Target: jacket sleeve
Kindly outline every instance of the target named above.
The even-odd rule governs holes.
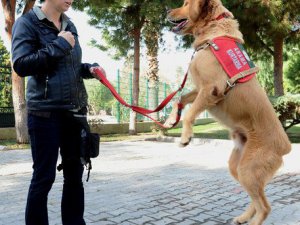
[[[66,55],[70,54],[72,47],[63,37],[58,37],[54,41],[49,43],[43,48],[39,48],[38,36],[36,34],[33,27],[30,24],[29,20],[21,16],[15,23],[13,27],[12,38],[12,57],[13,67],[19,76],[23,77],[31,75],[37,76],[42,74],[46,74],[51,67],[51,63],[57,59]]]
[[[88,63],[82,63],[81,68],[81,75],[84,79],[88,79],[93,78],[95,77],[91,74],[89,69],[92,67],[96,67],[100,65],[97,63],[90,64]]]

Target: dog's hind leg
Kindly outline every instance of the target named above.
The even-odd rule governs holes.
[[[237,169],[241,156],[241,150],[236,147],[232,150],[232,152],[228,162],[229,166],[229,170],[232,176],[238,181],[238,174]]]
[[[261,225],[267,217],[271,210],[271,208],[266,198],[264,190],[266,185],[280,166],[282,162],[282,158],[274,153],[266,147],[258,147],[258,142],[253,143],[250,145],[248,140],[243,150],[243,154],[238,167],[238,179],[241,184],[245,189],[251,198],[252,202],[250,208],[243,214],[239,217],[237,217],[235,221],[241,223],[246,220],[251,218],[251,214],[255,214],[253,218],[250,223],[250,225]]]
[[[229,162],[229,169],[232,176],[238,181],[239,181],[238,172],[238,168],[242,154],[244,146],[247,140],[247,139],[243,133],[237,131],[233,131],[231,135],[234,142],[235,142],[235,146],[232,152],[228,164]],[[250,204],[250,205],[244,213],[238,217],[233,220],[234,224],[240,224],[244,223],[248,221],[254,216],[255,212],[255,208],[253,203]]]
[[[175,123],[177,118],[178,110],[178,102],[174,102],[172,110],[168,118],[164,124],[164,126],[171,128]],[[181,96],[181,98],[179,103],[183,105],[182,106],[183,108],[188,104],[194,101],[198,93],[198,91],[196,90],[194,90],[189,93],[185,95]]]
[[[236,221],[240,223],[243,223],[249,220],[253,217],[253,218],[250,223],[250,225],[262,225],[264,220],[266,219],[271,210],[271,208],[266,198],[264,191],[264,185],[259,185],[256,187],[253,186],[256,184],[246,184],[242,182],[244,186],[248,193],[251,198],[252,201],[249,208],[240,216],[234,221]]]
[[[247,140],[246,135],[241,131],[235,130],[231,132],[231,137],[235,144],[235,146],[232,152],[228,162],[231,175],[238,181],[238,174],[237,170],[242,154],[244,146]]]

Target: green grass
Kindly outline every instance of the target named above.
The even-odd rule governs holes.
[[[208,124],[195,126],[193,127],[194,137],[198,138],[219,139],[229,139],[229,132],[220,125],[217,123],[212,123]],[[287,130],[287,133],[292,143],[300,143],[300,124],[299,124]],[[177,128],[169,130],[168,129],[167,136],[179,137],[181,135],[182,129],[183,128]]]
[[[20,144],[16,143],[16,140],[12,139],[14,140],[0,140],[0,144],[1,146],[5,146],[6,151],[7,150],[16,149],[28,149],[30,148],[29,144]]]
[[[145,137],[153,135],[153,133],[140,133],[136,135],[122,134],[104,135],[100,135],[100,142],[110,142],[117,141],[134,140],[140,140],[145,138]]]
[[[195,126],[193,127],[194,137],[197,138],[219,139],[229,139],[229,132],[218,124],[219,123],[210,123],[208,124]],[[167,136],[170,136],[179,137],[182,131],[182,128],[177,128],[169,130],[168,129]]]
[[[297,125],[296,125],[287,130],[287,133],[289,137],[291,142],[294,143],[300,143],[300,124],[299,124]]]

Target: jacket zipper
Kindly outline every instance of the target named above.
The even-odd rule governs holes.
[[[79,94],[77,82],[77,79],[74,67],[74,62],[72,53],[69,55],[71,55],[72,67],[75,80],[76,93],[77,97],[76,95],[77,106],[80,107],[79,100],[79,95],[78,97]]]
[[[49,77],[47,74],[45,82],[44,97],[46,99],[47,99],[48,85]]]

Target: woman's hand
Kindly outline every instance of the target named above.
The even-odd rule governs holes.
[[[100,70],[102,74],[106,77],[106,73],[104,69],[100,66],[94,66],[96,67],[92,67],[89,69],[91,74],[97,79],[100,80],[102,79],[96,74],[95,70],[98,69]]]
[[[62,31],[57,35],[63,37],[72,47],[73,49],[75,45],[75,39],[72,33],[68,31]]]

